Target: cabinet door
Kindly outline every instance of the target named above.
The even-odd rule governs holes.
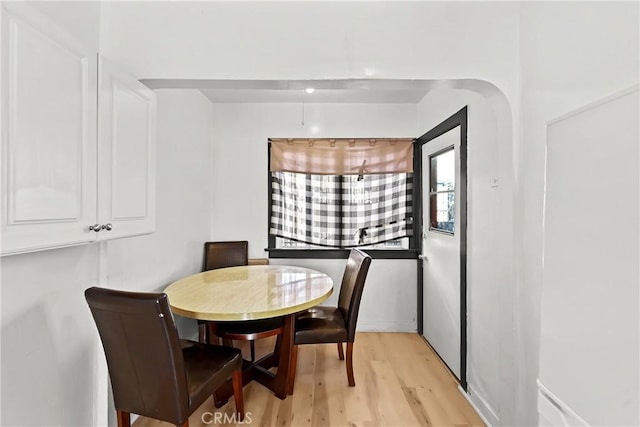
[[[96,100],[97,86],[96,53],[83,47],[52,22],[26,5],[18,3],[10,6],[3,2],[1,11],[2,111],[2,215],[2,255],[89,242],[96,239],[96,234],[88,230],[96,217]]]
[[[155,226],[155,118],[156,114],[155,94],[148,88],[127,74],[120,71],[106,59],[99,57],[99,93],[98,144],[99,148],[98,165],[99,181],[98,214],[98,222],[106,227],[99,234],[100,239],[118,238],[154,232]]]

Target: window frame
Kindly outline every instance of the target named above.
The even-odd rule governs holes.
[[[269,259],[285,258],[300,259],[300,258],[315,259],[347,259],[351,248],[276,248],[276,237],[269,232],[272,213],[272,200],[271,165],[271,140],[268,141],[267,164],[267,201],[268,205],[267,214],[267,227],[268,247],[264,250],[268,252]],[[413,227],[414,232],[409,238],[409,249],[366,249],[366,251],[373,259],[418,259],[418,250],[416,244],[416,226]],[[414,206],[416,202],[416,198],[415,172],[414,174],[413,199]],[[416,213],[414,207],[414,223]],[[416,162],[414,155],[414,167]]]
[[[455,179],[456,154],[455,145],[452,145],[429,155],[429,195],[428,199],[429,205],[429,218],[428,231],[430,232],[441,233],[450,236],[455,236],[455,213],[457,209],[455,198],[455,192],[458,184]],[[453,152],[454,168],[454,188],[450,190],[437,191],[439,190],[432,191],[434,188],[434,177],[437,185],[437,176],[434,176],[433,165],[433,160],[440,156],[450,152]],[[440,194],[454,194],[454,199],[453,203],[454,207],[454,230],[452,231],[437,227],[437,217],[437,201],[435,205],[431,202]]]

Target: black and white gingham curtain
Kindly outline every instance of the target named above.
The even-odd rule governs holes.
[[[410,236],[412,232],[412,205],[413,173],[404,173],[373,175],[312,175],[287,172],[271,172],[272,194],[272,211],[270,223],[270,233],[275,236],[315,245],[331,247],[349,247],[370,245]]]

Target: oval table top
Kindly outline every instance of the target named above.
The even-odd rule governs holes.
[[[174,313],[187,317],[203,320],[221,321],[261,319],[282,316],[295,313],[316,305],[326,300],[333,293],[333,281],[328,275],[314,270],[300,267],[273,265],[231,267],[212,270],[188,276],[169,285],[164,291],[168,296],[170,305]]]

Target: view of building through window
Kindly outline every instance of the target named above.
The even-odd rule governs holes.
[[[430,229],[447,232],[454,234],[455,228],[455,152],[452,146],[451,148],[444,151],[431,157],[430,166]]]

